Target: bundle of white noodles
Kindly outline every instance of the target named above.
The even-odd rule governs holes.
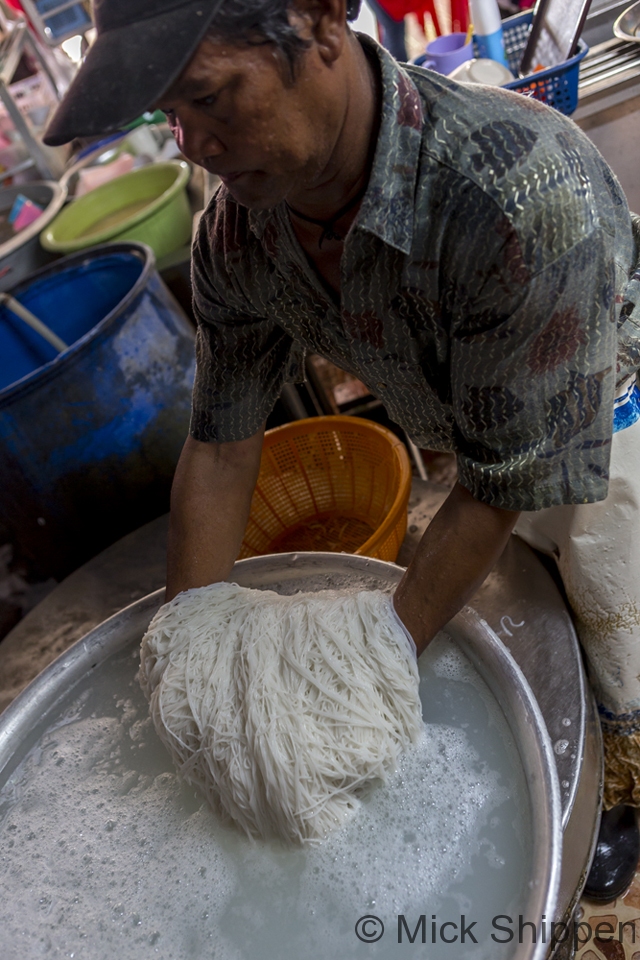
[[[270,591],[253,590],[226,582],[184,592],[159,610],[142,642],[140,681],[149,702],[154,725],[184,778],[200,787],[213,807],[238,823],[250,837],[279,837],[289,842],[316,841],[341,824],[358,804],[358,794],[369,781],[384,780],[395,769],[399,753],[418,737],[422,724],[415,653],[392,608],[390,598],[381,592],[328,591],[284,597]]]

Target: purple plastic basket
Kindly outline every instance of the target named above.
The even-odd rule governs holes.
[[[534,98],[551,106],[564,114],[569,115],[575,111],[578,101],[579,63],[587,55],[589,47],[580,39],[577,54],[560,65],[539,71],[504,85],[504,87]],[[506,57],[511,71],[517,76],[520,62],[526,45],[534,13],[528,12],[504,20],[502,24]]]

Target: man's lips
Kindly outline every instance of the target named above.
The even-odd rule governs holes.
[[[230,173],[222,173],[218,174],[221,180],[226,184],[230,184],[235,183],[243,177],[249,176],[250,171],[244,171],[246,172]]]
[[[212,175],[220,177],[225,183],[232,183],[251,171],[221,171],[219,168],[219,164],[212,158],[204,158],[198,162],[205,170]]]

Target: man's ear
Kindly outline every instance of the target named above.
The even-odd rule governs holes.
[[[347,21],[347,0],[294,0],[294,5],[289,13],[290,20],[295,26],[301,38],[313,42],[322,58],[327,62],[332,62],[338,58],[342,51],[348,30]]]

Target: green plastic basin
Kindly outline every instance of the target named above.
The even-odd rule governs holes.
[[[72,253],[103,242],[132,240],[145,243],[151,247],[158,259],[185,245],[191,237],[191,211],[186,191],[190,170],[187,162],[172,162],[153,164],[120,176],[73,201],[58,215],[40,235],[40,242],[45,249],[64,254]]]

